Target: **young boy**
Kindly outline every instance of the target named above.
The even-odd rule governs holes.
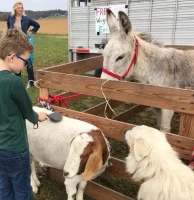
[[[30,159],[28,142],[25,121],[26,119],[35,124],[39,121],[44,121],[47,117],[45,113],[35,113],[32,108],[32,104],[23,84],[22,79],[13,73],[19,73],[27,64],[30,55],[33,51],[33,47],[29,41],[26,35],[19,30],[15,29],[9,29],[6,34],[2,35],[0,33],[0,200],[33,200],[33,195],[30,183],[30,176],[31,172],[30,165]]]

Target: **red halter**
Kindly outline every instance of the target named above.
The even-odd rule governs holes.
[[[129,72],[133,65],[134,64],[136,63],[138,55],[138,47],[139,43],[136,37],[134,37],[135,41],[135,51],[130,63],[130,64],[127,70],[124,74],[125,75],[121,76],[112,72],[108,70],[103,67],[102,69],[102,73],[103,71],[104,73],[109,75],[120,80],[126,79],[125,78]]]

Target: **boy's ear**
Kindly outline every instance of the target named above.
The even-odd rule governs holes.
[[[10,54],[12,55],[8,55],[8,62],[13,62],[13,60],[15,56],[15,54]]]

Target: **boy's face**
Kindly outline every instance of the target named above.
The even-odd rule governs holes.
[[[14,54],[9,54],[8,57],[8,65],[10,69],[10,71],[17,74],[18,73],[26,66],[27,66],[30,55],[30,53],[28,52],[23,53],[25,54],[19,55],[16,54],[12,53]]]

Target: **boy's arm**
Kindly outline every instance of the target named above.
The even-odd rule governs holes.
[[[36,124],[38,121],[38,115],[37,113],[33,111],[32,107],[32,103],[22,81],[23,80],[18,79],[15,83],[12,88],[12,94],[14,99],[19,107],[20,110],[23,116],[23,118],[29,120],[31,123]]]

